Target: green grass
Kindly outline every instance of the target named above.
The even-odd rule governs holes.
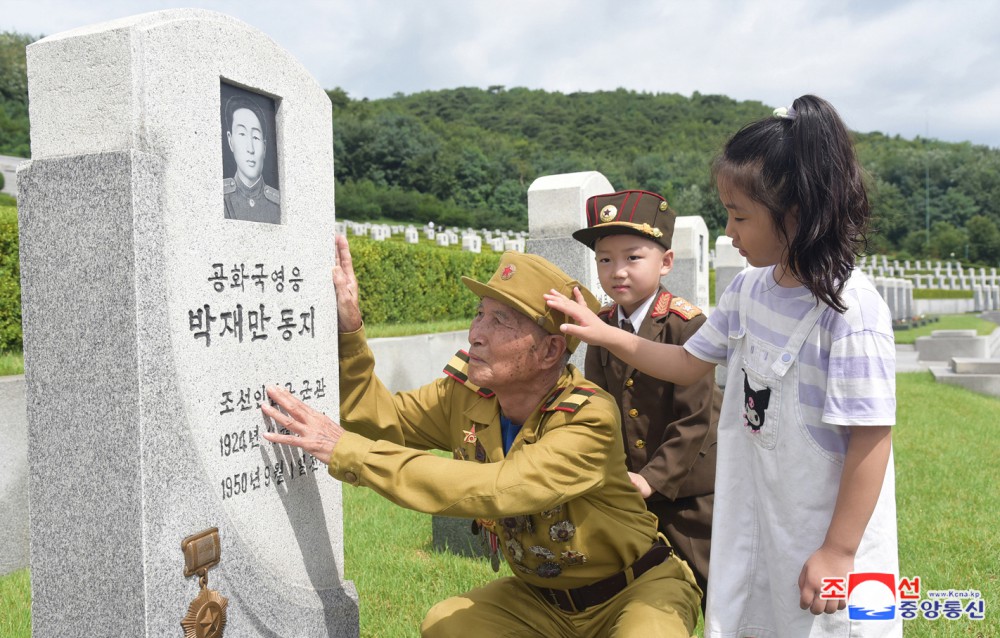
[[[897,375],[897,425],[894,430],[901,575],[921,578],[921,590],[978,589],[986,602],[986,620],[905,620],[906,638],[980,638],[1000,636],[1000,526],[996,525],[1000,504],[1000,471],[995,459],[1000,430],[1000,400],[934,382],[930,373],[910,373]],[[430,517],[394,506],[369,490],[344,486],[345,576],[354,582],[360,596],[361,638],[416,637],[424,614],[435,602],[496,579],[487,562],[432,550]],[[0,578],[0,637],[30,638],[30,591],[27,570]],[[511,574],[504,564],[499,576]]]
[[[979,335],[989,335],[997,328],[997,324],[984,320],[973,314],[958,314],[954,315],[943,315],[939,317],[939,321],[930,323],[919,327],[896,331],[894,335],[896,344],[914,344],[917,337],[930,336],[931,332],[937,330],[975,329]]]
[[[20,352],[6,353],[8,352],[0,352],[0,376],[6,376],[23,374],[24,368],[24,363],[23,354]]]
[[[995,456],[1000,438],[1000,399],[979,395],[957,387],[936,383],[930,373],[897,374],[897,424],[894,434],[896,469],[900,567],[902,576],[920,576],[922,590],[979,589],[986,602],[986,620],[906,620],[906,637],[973,637],[1000,636],[1000,528],[997,524],[997,514],[1000,510],[1000,470]]]
[[[368,338],[398,337],[463,330],[468,330],[472,317],[468,318],[447,320],[430,323],[382,324],[365,325],[365,330]]]
[[[391,638],[398,636],[417,636],[421,619],[434,603],[487,583],[500,576],[511,575],[510,567],[503,563],[499,574],[494,574],[487,560],[467,558],[433,550],[430,517],[393,505],[370,490],[344,485],[345,556],[345,577],[353,581],[359,592],[361,637]]]
[[[0,636],[7,638],[31,638],[31,600],[29,570],[23,569],[4,576],[0,576]]]
[[[913,288],[913,299],[970,299],[974,298],[974,292],[970,290],[934,289],[920,288]]]

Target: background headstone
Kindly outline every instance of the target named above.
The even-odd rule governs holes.
[[[284,384],[317,409],[338,417],[337,334],[329,241],[334,223],[331,109],[328,97],[295,59],[260,32],[225,15],[199,10],[168,10],[75,30],[38,40],[27,49],[33,158],[18,171],[26,387],[29,433],[33,636],[179,636],[179,624],[199,590],[197,577],[185,578],[180,540],[209,527],[220,528],[222,562],[209,572],[209,586],[229,598],[227,636],[357,636],[357,595],[344,579],[340,487],[313,458],[264,442],[259,433],[268,426],[258,408],[264,384]],[[276,156],[280,182],[280,224],[223,219],[221,80],[275,100]]]
[[[482,239],[481,237],[475,234],[469,234],[462,237],[462,250],[475,253],[481,253]]]
[[[671,247],[675,253],[673,269],[663,280],[663,285],[673,294],[684,298],[689,302],[706,311],[709,306],[709,235],[707,225],[701,216],[677,216]]]
[[[748,266],[747,261],[734,246],[731,238],[721,234],[716,240],[715,249],[715,304],[717,305],[722,295],[737,275]],[[721,387],[725,387],[727,375],[727,366],[720,365],[716,367],[716,382]]]
[[[529,238],[523,247],[526,252],[539,255],[548,260],[579,281],[593,292],[598,298],[607,302],[598,278],[593,250],[572,238],[572,233],[586,226],[585,206],[587,199],[593,196],[614,192],[612,185],[601,173],[592,171],[544,176],[535,180],[528,189],[528,204]],[[583,351],[585,347],[582,343],[578,351]],[[582,366],[582,357],[578,364]]]

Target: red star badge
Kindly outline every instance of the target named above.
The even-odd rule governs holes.
[[[475,425],[473,424],[470,430],[463,430],[464,435],[465,433],[464,442],[467,443],[477,443],[477,438],[475,429]]]
[[[516,271],[516,267],[512,264],[507,264],[509,265],[505,266],[501,272],[501,280],[509,280],[513,276]]]

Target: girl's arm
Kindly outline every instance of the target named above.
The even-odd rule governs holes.
[[[565,314],[574,320],[576,324],[562,324],[561,329],[565,334],[578,337],[586,343],[603,347],[623,361],[640,371],[659,379],[679,385],[689,385],[714,370],[715,364],[700,359],[692,355],[681,346],[650,341],[614,327],[600,320],[587,306],[578,288],[574,288],[574,301],[554,290],[544,295],[549,306]]]
[[[881,491],[891,451],[891,426],[856,426],[851,428],[836,505],[823,545],[806,561],[799,578],[801,608],[810,610],[813,614],[830,613],[846,607],[846,600],[821,599],[822,579],[832,577],[845,578],[854,568],[854,558]]]

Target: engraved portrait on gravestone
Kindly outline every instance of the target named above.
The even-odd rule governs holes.
[[[273,99],[221,81],[221,107],[224,218],[269,223],[280,223],[280,199],[277,164],[277,146],[275,120],[275,103]]]

